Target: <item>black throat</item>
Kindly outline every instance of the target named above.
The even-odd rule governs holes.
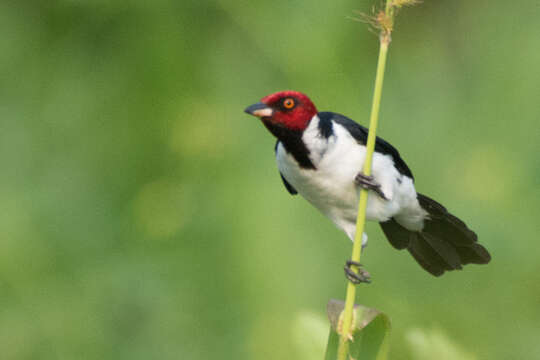
[[[309,151],[302,139],[303,131],[288,129],[278,124],[272,123],[271,121],[263,119],[263,123],[266,127],[283,145],[286,151],[292,155],[298,163],[301,168],[308,169],[316,169],[309,157]],[[277,143],[276,148],[277,150]]]

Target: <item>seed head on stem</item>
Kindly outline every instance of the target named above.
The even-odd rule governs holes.
[[[404,6],[417,4],[419,0],[387,0],[383,10],[372,10],[372,15],[367,15],[359,12],[360,19],[356,19],[370,25],[371,30],[379,32],[380,45],[375,82],[368,137],[366,145],[366,158],[364,164],[363,173],[370,176],[371,170],[371,163],[375,145],[376,134],[386,60],[388,50],[394,25],[394,20],[397,10]],[[340,338],[337,355],[338,360],[346,360],[349,349],[349,344],[352,340],[351,329],[353,329],[353,310],[356,293],[356,287],[352,284],[348,282],[344,309],[341,317],[342,323],[340,331]],[[354,240],[351,261],[360,262],[362,235],[364,230],[367,202],[367,190],[364,189],[360,191],[359,206],[356,229],[356,235]],[[358,269],[353,267],[352,270],[357,273]]]

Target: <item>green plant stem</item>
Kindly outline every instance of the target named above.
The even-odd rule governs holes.
[[[363,172],[366,176],[371,174],[372,159],[375,145],[376,135],[383,83],[387,54],[390,41],[390,32],[381,33],[380,40],[380,47],[376,75],[374,93],[371,111],[368,137],[366,147],[366,156],[363,168]],[[349,345],[349,334],[351,329],[354,303],[356,294],[356,286],[348,281],[342,324],[342,331],[338,351],[338,360],[347,360],[348,349]],[[352,256],[351,260],[356,262],[360,261],[362,249],[362,236],[365,226],[368,191],[362,188],[360,193],[358,214],[356,228],[355,238],[353,244]],[[388,2],[386,5],[386,14],[392,16],[393,11]],[[353,265],[352,270],[358,274],[358,269]]]

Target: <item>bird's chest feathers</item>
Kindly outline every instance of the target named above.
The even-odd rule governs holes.
[[[365,147],[358,144],[342,126],[334,126],[333,134],[327,137],[321,135],[317,128],[318,124],[314,120],[304,132],[302,138],[309,152],[309,157],[316,169],[309,169],[300,167],[292,155],[288,153],[282,144],[278,145],[276,155],[279,170],[291,185],[295,188],[309,201],[322,210],[328,206],[351,207],[356,209],[356,187],[354,183],[354,178],[363,165],[365,154]]]

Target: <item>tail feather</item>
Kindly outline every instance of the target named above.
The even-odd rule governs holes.
[[[421,240],[417,234],[411,237],[410,245],[407,249],[416,261],[427,271],[436,276],[439,276],[443,274],[445,270],[445,266],[442,260],[431,251],[430,250],[426,243]]]
[[[418,236],[426,242],[430,248],[434,250],[443,261],[444,264],[446,265],[445,270],[449,270],[462,269],[461,265],[462,261],[459,255],[459,251],[450,244],[439,238],[435,237],[428,233],[424,232]]]
[[[447,211],[444,206],[424,195],[418,193],[418,199],[421,206],[428,212],[429,216],[426,220],[422,231],[418,232],[409,230],[402,226],[393,218],[388,221],[380,223],[383,231],[390,242],[396,249],[407,249],[417,262],[427,271],[436,276],[440,276],[446,271],[462,269],[462,265],[471,264],[486,264],[491,260],[491,256],[483,246],[477,243],[477,235],[467,227],[465,223]]]
[[[455,216],[449,213],[444,206],[424,195],[418,193],[418,200],[422,208],[428,212],[430,221],[426,221],[423,231],[438,237],[443,238],[457,246],[469,246],[476,242],[477,242],[477,235],[467,227],[465,223]]]
[[[462,247],[458,248],[458,251],[462,260],[462,264],[466,265],[467,264],[487,264],[491,259],[489,252],[481,245],[476,243],[469,247]]]
[[[380,223],[381,227],[387,238],[393,247],[399,250],[405,249],[409,247],[411,237],[416,235],[414,232],[406,231],[402,231],[405,229],[400,225],[392,218],[388,221]]]

